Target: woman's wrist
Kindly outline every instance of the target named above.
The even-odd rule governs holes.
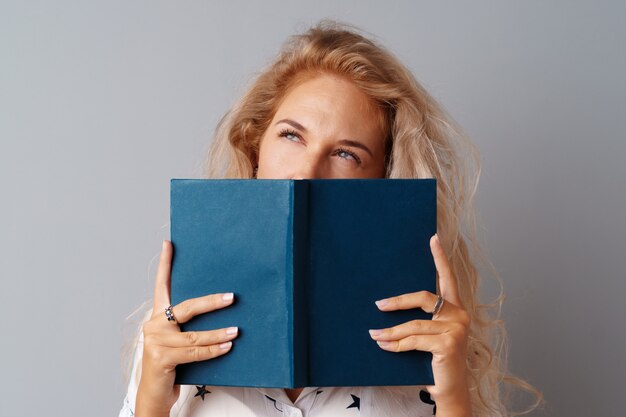
[[[450,416],[459,417],[472,417],[471,401],[468,389],[460,389],[455,392],[435,395],[433,399],[436,404],[436,417],[446,417]]]
[[[145,385],[140,382],[138,389],[136,400],[135,417],[169,417],[171,407],[167,403],[163,404],[163,395],[160,395],[161,398],[155,399],[154,396],[149,394],[150,390]]]
[[[155,407],[148,401],[142,400],[138,395],[134,417],[170,417],[170,410],[162,407]]]

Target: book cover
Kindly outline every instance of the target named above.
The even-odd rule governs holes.
[[[373,301],[396,295],[423,290],[435,292],[435,268],[429,245],[430,238],[436,231],[436,181],[432,179],[319,179],[303,180],[213,179],[171,179],[171,238],[174,248],[171,291],[172,306],[186,299],[213,293],[235,292],[235,303],[229,307],[198,316],[181,326],[181,330],[206,330],[238,325],[239,333],[230,352],[212,360],[177,366],[176,383],[183,384],[269,387],[409,385],[432,384],[431,354],[426,352],[386,352],[369,337],[368,329],[389,327],[415,319],[426,319],[431,316],[418,309],[381,313]]]

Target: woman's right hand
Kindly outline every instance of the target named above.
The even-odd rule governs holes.
[[[180,386],[174,384],[176,365],[186,363],[211,359],[229,352],[232,345],[231,340],[237,337],[237,327],[225,328],[207,331],[189,332],[181,332],[177,323],[184,323],[197,315],[229,306],[233,301],[233,293],[216,294],[185,300],[171,309],[177,321],[168,321],[164,310],[170,305],[170,283],[173,248],[170,241],[164,240],[156,278],[152,316],[143,326],[144,343],[141,376],[137,394],[135,415],[139,417],[148,416],[168,416],[171,408],[178,398]]]

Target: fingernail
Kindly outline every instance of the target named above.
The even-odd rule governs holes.
[[[372,337],[376,337],[381,335],[382,334],[382,330],[374,329],[370,329],[369,332]]]
[[[375,301],[375,304],[380,308],[386,306],[388,304],[388,300],[384,299],[382,300]]]
[[[435,233],[434,238],[437,242],[439,242],[439,238],[437,233]]]
[[[238,327],[231,327],[226,330],[226,334],[229,335],[236,334],[238,331]]]
[[[165,250],[166,246],[166,242],[167,241],[163,240],[162,245],[162,250]]]
[[[219,345],[220,349],[225,350],[230,348],[232,344],[232,342],[228,341],[230,342],[226,342]]]
[[[377,341],[377,343],[379,346],[384,348],[385,347],[389,347],[391,344],[391,342],[381,341]]]
[[[233,300],[234,296],[235,295],[231,292],[232,293],[227,293],[223,294],[222,299],[225,301],[229,301]]]

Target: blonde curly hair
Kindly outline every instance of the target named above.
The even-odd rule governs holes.
[[[530,393],[536,400],[526,413],[543,401],[541,393],[524,381],[510,375],[506,369],[506,336],[502,320],[498,319],[503,298],[502,292],[492,304],[479,304],[477,297],[479,282],[478,264],[491,270],[501,285],[501,281],[480,249],[477,238],[473,200],[480,174],[480,159],[478,151],[455,122],[394,55],[353,26],[325,19],[305,32],[289,38],[275,60],[259,74],[245,94],[220,121],[206,157],[205,176],[209,178],[253,178],[261,139],[286,93],[299,83],[320,74],[328,73],[345,77],[367,94],[379,108],[386,137],[385,178],[437,178],[437,230],[458,283],[463,306],[472,319],[468,344],[467,371],[474,417],[520,415],[508,409],[505,398],[510,388],[518,388]]]

